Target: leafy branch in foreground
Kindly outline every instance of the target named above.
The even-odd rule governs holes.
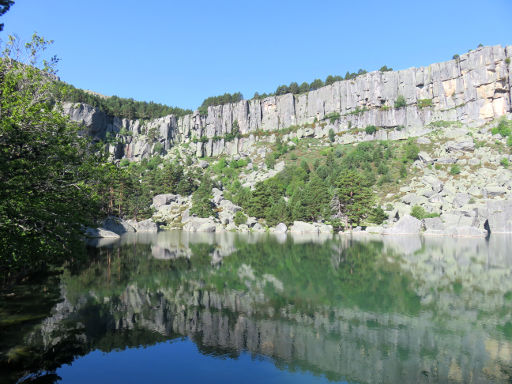
[[[80,238],[81,226],[85,224],[95,211],[96,201],[87,182],[94,177],[94,167],[98,160],[85,138],[79,137],[77,127],[69,122],[53,103],[55,93],[54,68],[57,61],[55,57],[49,61],[39,60],[38,55],[52,43],[34,34],[32,41],[23,45],[10,36],[0,64],[0,185],[0,241],[2,248],[0,259],[1,276],[6,280],[51,265],[57,265],[69,256]],[[22,55],[26,55],[26,62],[21,62]]]

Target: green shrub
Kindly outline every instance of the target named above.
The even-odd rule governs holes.
[[[500,163],[503,167],[508,168],[509,166],[509,160],[506,158],[502,158],[500,162]]]
[[[413,161],[417,159],[418,157],[419,151],[419,147],[412,141],[408,141],[408,142],[405,146],[405,158],[408,160]]]
[[[436,162],[435,166],[434,166],[436,170],[441,170],[442,168],[441,164],[437,164]]]
[[[336,141],[335,140],[335,133],[333,129],[331,128],[329,131],[328,136],[329,134],[329,140],[332,142]]]
[[[411,212],[411,216],[412,216],[420,220],[427,218],[431,218],[440,216],[436,213],[430,213],[426,212],[424,208],[416,205],[412,207]]]
[[[236,226],[238,226],[246,223],[247,221],[247,216],[241,211],[237,211],[235,214],[234,218],[234,222]]]
[[[290,159],[295,161],[298,158],[296,154],[292,152],[290,155]]]
[[[453,164],[450,169],[450,174],[453,175],[457,175],[461,173],[461,169],[460,168],[457,164]]]
[[[388,217],[389,216],[385,213],[383,209],[379,207],[374,207],[371,211],[368,216],[368,221],[375,224],[379,225],[383,223]]]
[[[265,158],[265,163],[268,168],[269,169],[273,169],[276,163],[276,160],[273,154],[268,154]]]
[[[129,159],[125,158],[123,158],[120,162],[120,166],[122,167],[126,167],[126,166],[130,165],[130,163]]]
[[[394,107],[397,108],[402,108],[406,106],[406,101],[404,97],[405,96],[399,95],[398,96],[395,102],[394,103]]]
[[[506,137],[511,136],[512,130],[511,125],[512,127],[512,122],[509,121],[505,119],[502,119],[496,127],[491,129],[491,133],[494,135],[499,133],[502,137]]]
[[[432,99],[419,99],[417,103],[417,104],[420,109],[428,107],[432,107]]]
[[[508,66],[511,62],[511,59],[512,58],[508,57],[505,59],[505,62]]]
[[[365,131],[368,134],[374,134],[377,130],[377,128],[373,125],[368,125],[370,126],[366,126]]]
[[[153,151],[158,154],[162,152],[164,147],[163,148],[163,144],[159,142],[157,142],[154,146]]]
[[[454,54],[452,58],[454,60],[459,60],[460,59],[460,55],[458,54]]]
[[[325,116],[325,119],[329,119],[330,123],[332,124],[336,121],[340,119],[341,116],[340,115],[338,112],[331,112]]]

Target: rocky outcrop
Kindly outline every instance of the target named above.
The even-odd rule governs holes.
[[[116,158],[140,159],[162,150],[168,150],[175,145],[187,143],[198,157],[205,156],[232,155],[249,150],[260,137],[256,132],[271,132],[287,128],[288,138],[309,136],[326,137],[331,128],[336,134],[370,125],[390,129],[398,127],[405,127],[400,131],[379,130],[375,135],[367,135],[369,139],[392,140],[419,134],[429,124],[438,121],[457,121],[470,125],[482,124],[511,111],[510,83],[512,77],[508,58],[512,57],[512,46],[482,47],[462,55],[458,59],[423,67],[387,72],[372,72],[350,80],[340,81],[311,92],[297,95],[289,94],[261,99],[243,100],[237,103],[209,107],[207,116],[202,116],[197,112],[181,117],[169,116],[145,122],[108,116],[96,109],[83,104],[67,103],[62,108],[72,119],[84,125],[90,135],[103,140],[107,135],[116,136],[118,143],[110,145],[110,153]],[[230,140],[224,136],[232,131],[236,120],[241,136]],[[471,150],[470,146],[463,143],[450,146],[450,150]],[[406,107],[395,108],[394,104],[398,96],[404,96]]]
[[[87,238],[108,238],[117,239],[121,237],[118,234],[101,227],[96,228],[92,228],[88,227],[87,229],[86,227],[85,233],[84,233]]]

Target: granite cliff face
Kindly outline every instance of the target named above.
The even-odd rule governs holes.
[[[287,139],[313,136],[318,138],[327,137],[329,130],[339,133],[353,129],[373,125],[384,128],[377,132],[377,139],[394,139],[412,136],[427,129],[430,123],[437,121],[456,121],[469,125],[481,125],[512,111],[511,91],[512,77],[512,47],[493,46],[480,48],[462,55],[458,59],[422,67],[390,72],[372,72],[350,80],[340,81],[311,92],[297,95],[289,94],[261,99],[244,100],[235,103],[209,107],[207,116],[202,116],[197,112],[178,118],[172,115],[148,121],[122,119],[106,115],[101,111],[86,105],[67,103],[63,106],[64,110],[73,120],[83,124],[89,134],[99,139],[116,138],[116,144],[110,144],[109,149],[114,158],[140,159],[180,144],[188,144],[190,151],[199,157],[204,156],[233,155],[248,152],[261,137],[272,136],[272,132],[286,129]],[[393,107],[399,95],[404,97],[406,106],[398,108]],[[226,137],[237,125],[240,135],[230,140]]]

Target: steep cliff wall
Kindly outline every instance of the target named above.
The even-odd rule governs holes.
[[[198,112],[178,118],[171,115],[150,121],[130,120],[107,116],[103,112],[85,105],[65,104],[64,109],[73,119],[87,126],[89,133],[102,139],[110,135],[117,138],[118,143],[110,147],[114,157],[140,158],[149,156],[160,149],[167,150],[178,144],[191,143],[197,156],[216,156],[222,154],[230,155],[249,150],[261,134],[286,129],[290,138],[306,136],[325,137],[331,129],[338,133],[371,125],[389,129],[403,127],[407,130],[422,128],[435,121],[457,121],[470,125],[480,125],[512,111],[511,91],[512,77],[512,47],[493,46],[480,48],[462,55],[458,59],[422,67],[390,72],[372,72],[350,80],[340,81],[311,92],[297,95],[289,94],[261,99],[244,100],[235,103],[209,107],[207,116],[201,116]],[[232,132],[236,120],[241,135],[230,140],[225,136]],[[395,108],[394,104],[399,96],[404,96],[406,107]],[[391,138],[385,131],[381,131],[379,139]]]

